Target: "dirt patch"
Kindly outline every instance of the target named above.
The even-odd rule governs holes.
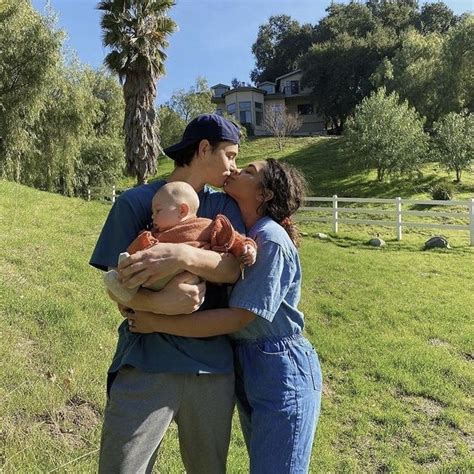
[[[18,268],[18,266],[13,264],[9,262],[2,258],[2,263],[0,267],[0,278],[4,279],[5,285],[8,280],[9,286],[16,287],[25,285],[27,282],[27,278],[23,276]]]
[[[0,430],[0,469],[1,471],[5,463],[6,457],[5,453],[6,445],[7,434],[4,430]]]
[[[427,341],[432,345],[438,347],[450,347],[451,345],[446,341],[436,338],[432,338]]]
[[[88,402],[78,396],[75,396],[68,401],[65,409],[60,412],[64,418],[69,420],[77,427],[85,431],[89,431],[95,427],[99,421],[100,417],[100,413],[98,409]]]
[[[440,403],[433,399],[420,396],[408,396],[406,395],[402,397],[404,401],[408,403],[412,406],[415,411],[420,412],[426,415],[430,418],[435,418],[439,416],[443,410],[443,407]]]
[[[333,389],[332,390],[330,381],[326,380],[324,382],[323,380],[322,394],[323,398],[331,398],[333,397],[335,393]]]
[[[100,413],[95,407],[85,400],[77,396],[73,396],[66,404],[63,408],[54,413],[43,413],[36,418],[43,424],[44,428],[53,438],[62,440],[63,442],[71,447],[79,448],[87,444],[86,435],[94,429],[99,422],[100,418]]]
[[[461,352],[461,356],[466,360],[469,362],[473,362],[474,360],[474,354],[469,352]]]

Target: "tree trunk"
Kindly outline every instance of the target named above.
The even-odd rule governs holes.
[[[154,127],[156,116],[154,102],[156,95],[155,81],[150,74],[141,74],[132,72],[127,75],[123,88],[125,103],[125,111],[124,126],[127,173],[136,176],[138,184],[146,184],[148,176],[156,173],[157,167],[157,157],[160,148]]]
[[[333,117],[332,120],[334,132],[335,135],[341,135],[343,131],[343,122],[337,117]]]
[[[460,183],[461,182],[461,178],[462,170],[460,169],[456,169],[456,179],[457,183]]]

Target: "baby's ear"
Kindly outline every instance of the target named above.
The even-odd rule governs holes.
[[[184,217],[188,216],[190,210],[190,206],[186,203],[181,203],[179,208],[179,212],[180,218],[184,218]]]

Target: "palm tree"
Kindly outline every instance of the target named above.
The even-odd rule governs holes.
[[[167,38],[176,30],[176,23],[165,14],[174,4],[174,0],[106,0],[99,2],[97,9],[104,11],[101,23],[103,34],[103,44],[112,50],[106,57],[104,62],[111,71],[118,74],[123,90],[125,102],[125,114],[124,125],[127,172],[131,175],[136,175],[138,184],[146,183],[147,176],[156,172],[156,159],[161,149],[154,125],[156,118],[154,103],[156,96],[156,82],[164,73],[165,49],[168,45]]]

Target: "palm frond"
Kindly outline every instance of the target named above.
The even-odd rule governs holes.
[[[113,5],[114,2],[111,0],[103,0],[98,3],[96,7],[97,10],[108,11],[109,11],[112,9]]]
[[[126,74],[128,60],[128,56],[118,51],[114,50],[105,56],[104,62],[109,69],[118,75],[121,83]]]

